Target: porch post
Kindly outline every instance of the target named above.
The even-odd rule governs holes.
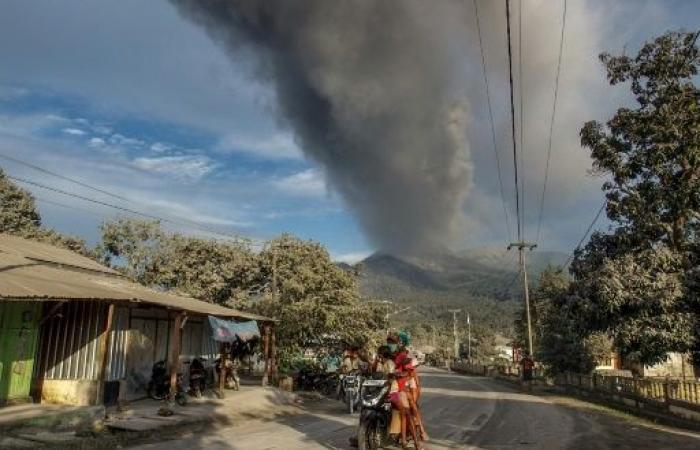
[[[276,333],[274,327],[270,326],[271,337],[270,350],[271,379],[274,384],[276,385],[278,381],[278,371],[276,353]]]
[[[220,345],[220,360],[219,383],[219,396],[223,399],[225,395],[225,386],[227,370],[226,366],[227,362],[226,344],[223,341]]]
[[[97,398],[94,400],[96,405],[103,403],[104,397],[104,391],[107,375],[106,369],[109,361],[109,352],[111,336],[111,332],[114,312],[114,304],[110,303],[107,310],[106,321],[104,330],[100,340],[100,349],[102,358],[99,369],[99,386],[97,392]]]
[[[267,386],[269,381],[270,363],[270,344],[270,327],[268,323],[263,324],[263,354],[265,359],[264,372],[262,382],[262,386]]]
[[[179,359],[181,347],[181,328],[183,323],[183,319],[186,314],[184,311],[179,311],[176,315],[173,322],[173,328],[170,337],[170,353],[169,357],[170,377],[170,399],[174,401],[177,390],[177,376],[179,368]]]

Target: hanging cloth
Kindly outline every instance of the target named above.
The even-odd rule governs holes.
[[[212,334],[212,339],[218,342],[234,342],[238,339],[245,342],[261,335],[256,321],[240,322],[236,322],[228,320],[223,320],[212,316],[208,316]]]

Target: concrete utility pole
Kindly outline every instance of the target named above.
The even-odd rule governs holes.
[[[470,316],[468,312],[467,315],[468,335],[468,359],[471,363],[471,327]]]
[[[457,314],[462,311],[460,310],[462,309],[451,309],[453,310],[449,310],[449,312],[453,313],[453,325],[454,341],[454,345],[455,359],[459,359],[459,344],[457,326]]]
[[[538,245],[521,241],[516,243],[511,243],[508,247],[508,251],[513,248],[517,248],[519,252],[519,259],[520,271],[524,286],[524,293],[525,303],[527,322],[528,336],[529,354],[532,359],[533,355],[533,347],[532,330],[529,297],[529,290],[526,266],[526,258],[524,250],[528,248],[531,252]]]

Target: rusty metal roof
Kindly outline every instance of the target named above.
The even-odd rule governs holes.
[[[117,301],[152,304],[175,310],[225,317],[230,317],[264,321],[275,321],[273,319],[198,300],[193,298],[154,290],[128,280],[115,271],[88,258],[54,246],[0,233],[0,300],[82,300]]]

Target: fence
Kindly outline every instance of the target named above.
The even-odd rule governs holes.
[[[537,383],[544,384],[561,391],[618,405],[641,412],[646,412],[658,415],[670,416],[700,422],[700,382],[696,381],[655,378],[639,378],[598,374],[584,374],[566,373],[551,377],[545,376],[541,368],[536,368],[533,375]],[[520,379],[520,368],[516,366],[490,366],[466,363],[455,363],[452,368],[458,372],[516,380]]]

